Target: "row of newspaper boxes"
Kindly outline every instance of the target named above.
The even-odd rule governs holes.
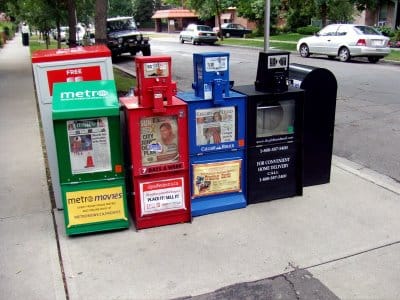
[[[64,209],[66,231],[69,235],[129,227],[128,212],[130,210],[137,229],[192,221],[192,217],[246,207],[247,204],[300,195],[303,187],[303,122],[304,90],[282,84],[282,78],[288,79],[289,53],[260,53],[259,61],[266,60],[259,68],[265,68],[265,74],[257,75],[258,84],[233,88],[229,76],[229,54],[220,52],[194,54],[193,62],[194,76],[193,91],[177,92],[176,83],[172,81],[171,56],[136,57],[137,85],[133,96],[118,98],[114,82],[107,73],[111,63],[98,48],[85,47],[70,57],[71,53],[37,53],[33,55],[35,77],[47,148],[55,150],[55,161],[49,161],[53,183],[53,173],[57,172],[60,196],[57,206]],[[272,72],[277,83],[262,84],[262,77]],[[68,78],[72,76],[74,80],[51,80],[53,73],[63,74]],[[83,80],[86,67],[93,73]],[[271,63],[278,59],[279,67]]]

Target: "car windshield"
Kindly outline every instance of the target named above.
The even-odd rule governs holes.
[[[133,19],[123,19],[119,20],[107,21],[107,30],[110,31],[132,30],[136,30],[137,29]]]
[[[200,31],[212,31],[211,27],[205,25],[201,25],[196,28]]]
[[[381,35],[381,33],[373,28],[368,26],[354,26],[355,30],[358,34],[373,35]]]

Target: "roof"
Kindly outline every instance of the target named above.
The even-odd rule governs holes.
[[[185,9],[173,9],[169,10],[160,10],[156,11],[154,15],[153,14],[152,19],[160,19],[179,18],[197,18],[198,16],[195,12]]]

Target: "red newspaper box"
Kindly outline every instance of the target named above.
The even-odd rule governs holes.
[[[36,90],[45,140],[50,172],[56,205],[59,209],[63,208],[59,178],[58,164],[53,126],[52,113],[53,84],[63,82],[91,81],[96,80],[114,80],[111,58],[111,52],[105,45],[93,46],[59,49],[39,50],[32,53],[32,61]]]
[[[129,200],[136,228],[140,229],[164,225],[187,222],[191,220],[188,159],[187,126],[187,104],[174,96],[176,92],[176,85],[171,79],[171,57],[136,57],[138,85],[136,89],[136,96],[120,98],[125,112],[125,125],[127,133],[128,149],[128,159],[131,171],[130,178],[134,196]]]

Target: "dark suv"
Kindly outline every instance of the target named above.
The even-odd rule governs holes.
[[[126,53],[130,53],[132,56],[141,51],[144,56],[150,56],[151,54],[150,46],[148,37],[144,37],[137,29],[134,19],[131,17],[117,17],[113,18],[107,18],[107,45],[111,52],[114,57],[121,54]]]

